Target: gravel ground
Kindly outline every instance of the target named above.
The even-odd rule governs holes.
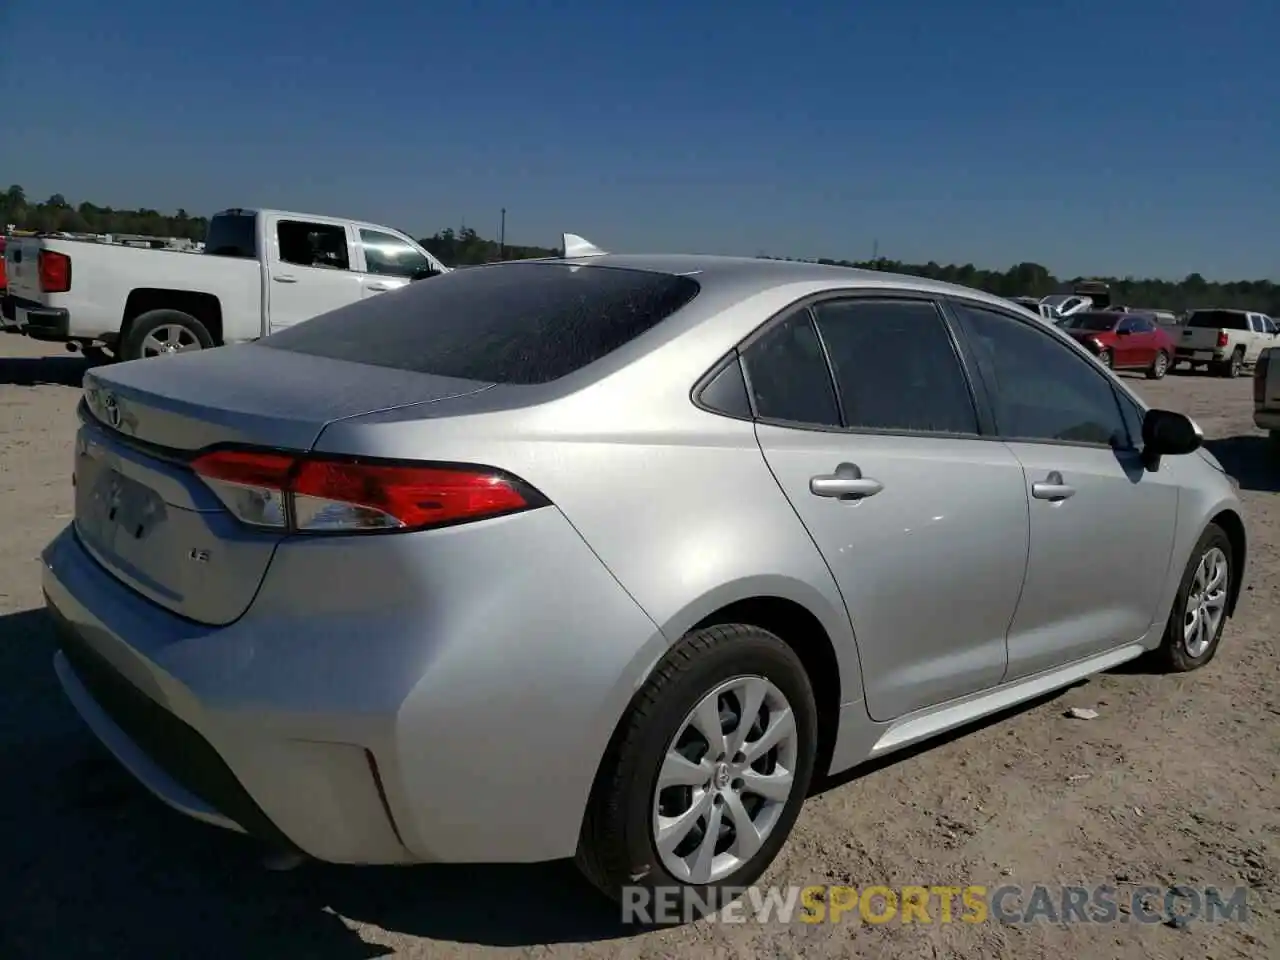
[[[9,908],[0,924],[0,958],[86,958],[95,956],[301,958],[541,956],[590,957],[1018,957],[1280,957],[1280,760],[1277,628],[1280,624],[1280,462],[1269,459],[1265,438],[1252,427],[1249,383],[1182,374],[1157,383],[1132,381],[1148,399],[1198,418],[1215,453],[1242,484],[1252,533],[1251,578],[1215,663],[1190,677],[1149,676],[1131,667],[831,785],[807,804],[792,839],[765,879],[777,884],[1118,884],[1247,884],[1252,888],[1250,923],[1038,925],[964,924],[699,924],[639,933],[624,928],[566,863],[532,867],[356,869],[309,865],[288,873],[267,872],[253,843],[188,821],[152,799],[106,758],[62,699],[51,671],[52,639],[41,608],[37,553],[72,513],[69,467],[82,360],[9,334],[0,337],[0,615],[0,823]],[[1098,711],[1088,722],[1063,716],[1072,705]]]

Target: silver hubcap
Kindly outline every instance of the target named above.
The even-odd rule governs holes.
[[[156,328],[145,336],[142,342],[141,356],[148,357],[198,350],[202,348],[200,342],[188,328],[177,324],[167,324]]]
[[[1155,368],[1157,375],[1163,375],[1165,372],[1168,365],[1168,359],[1163,353],[1159,353],[1155,360]]]
[[[1228,562],[1221,548],[1213,547],[1203,555],[1198,565],[1187,599],[1184,618],[1184,646],[1189,656],[1199,659],[1209,649],[1222,623],[1228,587]]]
[[[756,854],[776,825],[794,789],[798,747],[798,733],[794,714],[782,692],[766,679],[752,675],[727,681],[705,696],[687,716],[666,750],[654,792],[652,825],[655,847],[664,866],[678,880],[694,884],[713,883],[731,875]]]

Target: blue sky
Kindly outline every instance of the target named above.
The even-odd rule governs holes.
[[[492,237],[505,204],[509,241],[552,245],[568,229],[610,249],[866,258],[873,252],[908,261],[968,262],[998,268],[1031,259],[1058,273],[1180,277],[1195,269],[1214,279],[1280,277],[1280,7],[1276,0],[1028,0],[768,3],[578,2],[378,2],[231,0],[184,4],[173,0],[4,0],[0,14],[0,180],[21,183],[32,196],[205,213],[228,206],[270,206],[368,218],[422,234],[463,222]]]

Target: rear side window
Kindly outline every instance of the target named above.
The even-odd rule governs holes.
[[[1249,329],[1246,314],[1241,312],[1216,310],[1194,311],[1185,325],[1192,328],[1208,328],[1244,331]]]
[[[808,310],[801,309],[770,328],[745,350],[743,357],[756,414],[762,419],[825,427],[840,427],[841,421],[828,364]]]
[[[813,308],[818,328],[829,355],[847,427],[863,429],[951,434],[977,434],[979,430],[976,412],[965,375],[946,325],[933,302],[852,299],[820,303]]]
[[[554,381],[600,359],[655,326],[690,302],[701,289],[690,277],[613,267],[541,262],[512,263],[454,271],[431,280],[354,303],[296,325],[259,342],[264,346],[322,357],[450,377],[498,383],[537,384]]]
[[[277,236],[279,247],[279,259],[283,262],[300,266],[344,270],[350,269],[350,255],[346,229],[340,225],[299,221],[280,220],[277,225]]]
[[[256,259],[258,255],[257,242],[256,217],[251,214],[222,214],[213,217],[208,228],[205,241],[205,250],[207,254],[249,259]]]

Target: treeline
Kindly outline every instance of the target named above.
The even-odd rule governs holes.
[[[193,217],[180,209],[172,215],[149,209],[126,210],[102,207],[86,202],[73,207],[58,193],[42,202],[29,202],[22,187],[14,184],[0,196],[0,223],[27,230],[130,234],[203,240],[207,229],[207,217]],[[1269,280],[1211,282],[1194,272],[1180,281],[1150,279],[1093,277],[1110,282],[1114,301],[1129,306],[1178,311],[1205,306],[1258,310],[1280,318],[1280,285]],[[1024,262],[1003,271],[982,269],[971,265],[911,264],[882,258],[871,261],[822,259],[821,263],[922,276],[977,288],[1002,296],[1038,296],[1067,291],[1079,278],[1058,278],[1040,264]],[[501,259],[522,259],[556,255],[555,248],[514,245],[500,246],[497,241],[480,237],[475,230],[447,228],[418,241],[435,256],[450,266],[481,264]]]

